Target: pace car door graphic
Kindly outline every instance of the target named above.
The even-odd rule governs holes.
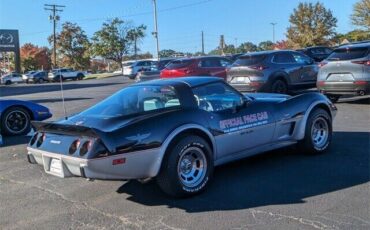
[[[217,148],[217,159],[220,159],[231,154],[237,154],[242,151],[263,145],[268,143],[272,140],[275,128],[275,120],[272,111],[272,106],[266,103],[252,102],[251,104],[244,108],[237,111],[223,110],[225,111],[214,112],[210,124],[213,130],[215,130],[217,134],[215,137]]]

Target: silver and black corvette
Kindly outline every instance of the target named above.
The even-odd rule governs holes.
[[[210,182],[215,166],[274,149],[296,144],[299,151],[312,154],[324,152],[330,145],[332,133],[332,122],[337,108],[324,96],[318,93],[310,93],[294,96],[275,94],[241,94],[219,78],[205,77],[189,77],[184,78],[150,81],[132,85],[116,93],[90,108],[65,120],[52,123],[42,122],[32,122],[37,131],[31,139],[28,148],[28,162],[43,165],[46,173],[61,177],[77,176],[100,179],[140,179],[155,178],[162,190],[169,195],[181,197],[195,194],[204,190]]]

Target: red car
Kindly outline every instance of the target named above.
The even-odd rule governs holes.
[[[233,63],[229,59],[222,57],[212,56],[210,57],[198,57],[179,59],[173,61],[169,64],[161,71],[160,76],[162,78],[182,77],[189,76],[213,76],[220,77],[226,80],[226,68]]]

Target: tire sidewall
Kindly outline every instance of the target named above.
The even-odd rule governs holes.
[[[332,124],[331,119],[327,112],[321,109],[317,109],[310,115],[308,119],[306,131],[305,136],[307,138],[307,142],[311,145],[310,146],[315,153],[320,153],[326,151],[329,147],[331,143],[332,135]],[[312,139],[311,134],[311,133],[313,126],[313,122],[320,117],[325,119],[326,123],[327,121],[328,129],[328,138],[326,144],[322,147],[320,148],[315,146]]]
[[[9,108],[2,114],[1,119],[1,132],[7,135],[13,136],[16,135],[23,135],[28,133],[31,129],[31,121],[29,112],[24,109],[20,107],[12,107],[10,108]],[[26,115],[27,119],[27,123],[26,127],[23,131],[18,133],[14,133],[13,131],[8,129],[6,125],[6,120],[9,114],[10,113],[15,111],[20,111],[24,113]]]
[[[185,197],[193,195],[200,193],[205,190],[209,183],[213,174],[213,161],[212,152],[207,142],[203,139],[197,136],[185,136],[178,141],[165,157],[163,164],[162,170],[165,170],[172,188],[172,191],[170,195],[181,197]],[[177,170],[178,164],[181,156],[185,151],[192,147],[200,148],[203,152],[206,158],[207,164],[207,170],[203,179],[196,187],[190,188],[182,184],[179,177]]]
[[[274,81],[271,86],[271,92],[274,93],[286,94],[288,91],[288,87],[286,83],[284,83],[286,82],[280,79],[278,79]],[[275,88],[278,83],[283,84],[285,88],[284,92],[277,92],[276,93]]]

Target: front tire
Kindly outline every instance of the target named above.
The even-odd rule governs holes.
[[[7,109],[1,118],[1,123],[2,133],[6,135],[24,135],[30,132],[31,128],[30,115],[28,111],[21,107],[12,107],[8,109]]]
[[[314,109],[310,114],[307,121],[305,131],[305,138],[298,143],[298,147],[303,153],[310,154],[317,154],[322,153],[329,149],[332,137],[332,121],[330,115],[325,110],[321,109]]]
[[[198,136],[187,135],[181,137],[165,155],[163,160],[161,169],[157,177],[157,182],[162,191],[171,196],[176,197],[186,197],[198,194],[204,191],[208,185],[213,175],[213,162],[212,151],[207,142],[202,138]]]

